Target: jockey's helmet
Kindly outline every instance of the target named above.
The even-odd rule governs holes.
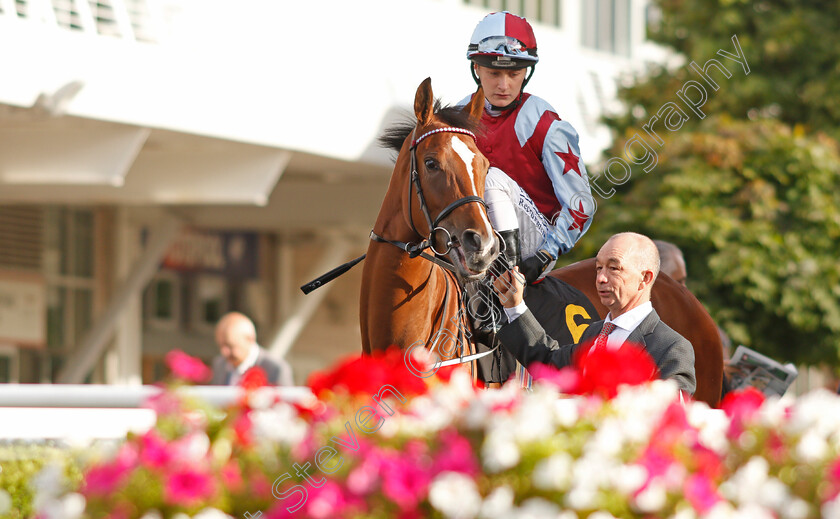
[[[478,23],[471,37],[466,57],[472,62],[485,67],[501,69],[518,69],[535,66],[539,59],[537,53],[537,44],[532,27],[525,18],[510,13],[505,11],[488,14]],[[473,69],[472,74],[477,83],[479,82]]]

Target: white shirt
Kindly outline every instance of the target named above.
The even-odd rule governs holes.
[[[256,343],[252,345],[250,352],[242,363],[234,369],[230,376],[229,385],[237,385],[241,377],[245,372],[256,364],[259,354],[259,347]]]
[[[609,312],[604,323],[612,322],[616,327],[608,337],[607,342],[607,348],[612,349],[617,349],[626,341],[629,336],[638,326],[653,310],[651,302],[648,301],[626,312],[614,319],[612,319]]]
[[[616,327],[608,337],[607,343],[607,347],[611,349],[616,349],[624,343],[629,336],[650,313],[653,309],[650,300],[622,314],[613,320],[608,312],[605,322],[612,322]],[[528,308],[524,301],[512,308],[504,308],[506,314],[509,322],[513,322],[517,318],[523,314]]]

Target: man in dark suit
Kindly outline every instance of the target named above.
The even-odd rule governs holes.
[[[231,312],[222,317],[216,326],[215,338],[222,354],[213,360],[213,377],[210,385],[237,385],[242,376],[247,371],[253,367],[260,367],[265,372],[268,382],[273,385],[293,385],[291,367],[284,361],[279,362],[269,357],[266,351],[257,344],[255,326],[249,318],[239,312]]]
[[[578,345],[561,346],[545,332],[523,301],[524,281],[516,268],[498,277],[494,285],[504,306],[509,322],[503,326],[497,335],[504,347],[513,354],[522,365],[527,366],[536,361],[560,367],[571,365],[573,355],[579,344],[595,339],[594,347],[619,348],[626,342],[642,345],[651,356],[658,367],[660,378],[675,380],[682,391],[692,396],[696,388],[693,348],[688,341],[662,322],[650,303],[650,293],[659,270],[659,256],[655,244],[648,237],[634,233],[621,233],[611,237],[600,250],[596,258],[596,286],[601,302],[610,310],[605,320],[593,323],[584,332]]]

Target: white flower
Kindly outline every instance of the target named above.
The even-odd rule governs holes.
[[[835,498],[831,500],[824,503],[821,507],[821,517],[824,519],[840,519],[840,493]]]
[[[624,445],[624,437],[621,423],[617,420],[613,418],[605,418],[584,447],[585,453],[595,453],[600,456],[605,457],[612,458],[618,455]]]
[[[693,508],[689,507],[684,507],[677,511],[672,517],[672,519],[696,519],[697,516]]]
[[[637,509],[641,512],[647,514],[651,514],[660,511],[665,504],[667,496],[664,486],[660,481],[654,480],[641,492],[636,497],[634,503]]]
[[[687,417],[689,424],[698,430],[698,439],[701,444],[719,454],[724,454],[728,451],[729,443],[727,439],[727,432],[730,422],[724,411],[717,409],[711,409],[703,403],[699,403],[695,402],[688,406]]]
[[[808,430],[801,438],[797,444],[795,450],[796,456],[805,463],[811,463],[819,461],[825,456],[828,450],[828,445],[824,437],[814,430]]]
[[[257,410],[268,409],[274,404],[275,396],[275,392],[274,388],[268,387],[261,387],[247,393],[248,404],[251,409]]]
[[[704,519],[731,519],[736,517],[736,512],[732,504],[727,501],[720,501],[704,514]]]
[[[48,502],[38,509],[38,515],[46,519],[80,519],[84,511],[86,503],[85,499],[81,494],[75,493],[69,493],[58,499],[52,499]]]
[[[193,519],[230,519],[232,517],[219,510],[214,508],[206,508],[197,514],[198,515],[193,516]]]
[[[554,418],[557,424],[563,427],[572,427],[578,420],[580,416],[578,406],[580,401],[576,398],[558,398],[553,402],[554,412]]]
[[[789,494],[788,487],[778,479],[770,477],[761,486],[757,498],[757,502],[762,505],[773,510],[779,511],[789,499]]]
[[[719,488],[722,495],[740,504],[753,503],[756,499],[763,484],[767,481],[769,465],[766,459],[759,456],[754,456],[743,466],[728,480],[722,483]]]
[[[613,515],[605,511],[597,511],[588,516],[588,519],[617,519]]]
[[[518,445],[514,441],[513,436],[509,430],[500,428],[492,431],[486,435],[482,448],[482,456],[484,467],[491,473],[499,472],[515,466],[518,462],[520,458],[520,453]]]
[[[549,388],[543,387],[538,387],[522,401],[521,405],[517,408],[513,418],[515,439],[521,442],[526,442],[548,438],[554,435],[555,430],[552,413],[547,412],[557,399],[557,394]]]
[[[798,497],[795,497],[787,500],[783,505],[780,511],[780,516],[791,519],[806,519],[810,513],[810,505]]]
[[[3,489],[0,489],[0,516],[6,515],[11,508],[12,502],[11,497],[7,491]]]
[[[307,427],[306,422],[300,419],[292,406],[284,402],[280,402],[273,406],[265,409],[254,410],[250,414],[254,437],[262,441],[269,441],[289,445],[295,445],[301,442],[305,438]]]
[[[461,473],[453,472],[442,472],[431,482],[429,493],[429,500],[432,506],[444,514],[448,519],[470,519],[476,517],[481,508],[482,499],[472,478]]]
[[[140,518],[143,519],[163,519],[161,514],[158,510],[154,509],[148,511]]]
[[[571,471],[574,461],[570,455],[564,452],[558,452],[545,459],[540,460],[536,465],[532,474],[534,485],[538,488],[545,490],[565,490],[568,486],[570,482]]]
[[[409,412],[401,415],[404,420],[402,424],[405,431],[412,431],[416,434],[435,433],[449,426],[460,411],[459,407],[452,407],[450,399],[444,399],[442,393],[437,393],[433,398],[422,396],[415,397],[411,402],[408,408]]]
[[[647,470],[643,467],[639,465],[620,465],[610,472],[611,486],[620,492],[622,495],[629,496],[633,494],[641,488],[647,480],[648,474]]]
[[[789,430],[796,434],[809,430],[823,437],[827,437],[840,429],[840,397],[824,389],[819,389],[810,392],[798,398],[793,408],[793,412],[789,422]]]
[[[508,519],[511,515],[511,511],[513,507],[514,499],[514,492],[509,486],[505,485],[493,490],[483,501],[480,512],[481,519]]]
[[[530,498],[524,502],[516,511],[512,517],[516,519],[556,519],[561,510],[554,504],[542,498]]]
[[[35,491],[35,495],[33,501],[33,505],[36,510],[41,509],[51,503],[63,493],[65,488],[64,470],[62,466],[56,463],[51,463],[46,465],[32,478],[31,483]]]

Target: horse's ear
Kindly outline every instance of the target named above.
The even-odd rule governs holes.
[[[426,78],[419,86],[416,93],[414,105],[415,115],[419,126],[424,126],[430,123],[432,119],[434,106],[434,101],[431,83],[431,78]]]
[[[484,104],[484,96],[483,89],[480,85],[473,96],[469,104],[464,107],[463,111],[467,113],[475,120],[480,120],[483,112]]]

